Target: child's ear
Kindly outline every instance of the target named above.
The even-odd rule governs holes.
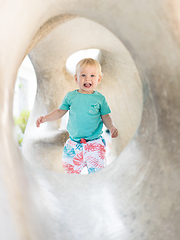
[[[98,78],[98,82],[99,84],[102,78],[102,76],[100,74]]]
[[[75,74],[74,77],[76,84],[78,82],[77,79],[77,74]]]

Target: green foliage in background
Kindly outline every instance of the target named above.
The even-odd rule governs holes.
[[[23,110],[20,115],[19,117],[14,117],[15,125],[17,125],[19,127],[20,131],[20,133],[18,135],[18,139],[19,145],[21,145],[23,140],[23,136],[25,131],[29,116],[30,116],[30,112],[27,110]]]

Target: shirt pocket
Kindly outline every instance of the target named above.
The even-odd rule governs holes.
[[[100,112],[100,105],[101,104],[98,103],[90,105],[89,112],[90,115],[98,115]]]

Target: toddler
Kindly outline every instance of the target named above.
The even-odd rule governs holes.
[[[114,125],[110,116],[110,109],[103,95],[95,90],[97,86],[100,82],[102,77],[101,68],[100,64],[95,60],[87,57],[79,62],[76,67],[76,74],[74,75],[75,81],[78,85],[79,89],[67,93],[58,109],[55,110],[47,115],[39,117],[36,122],[36,126],[39,127],[41,123],[56,120],[64,116],[69,109],[69,118],[67,128],[70,137],[67,141],[63,150],[62,163],[66,173],[79,174],[86,165],[89,173],[95,172],[105,167],[106,163],[105,155],[106,151],[106,144],[104,138],[101,136],[103,124],[109,129],[112,138],[116,138],[118,135],[118,131]]]

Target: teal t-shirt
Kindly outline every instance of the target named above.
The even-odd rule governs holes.
[[[78,92],[78,90],[74,90],[67,93],[58,109],[67,110],[69,110],[69,118],[68,122],[67,129],[70,135],[70,138],[75,141],[80,141],[81,137],[87,140],[92,140],[97,138],[101,136],[102,132],[103,122],[101,118],[101,115],[105,115],[110,113],[111,112],[109,107],[104,96],[100,93],[96,91],[92,94],[83,94]]]

